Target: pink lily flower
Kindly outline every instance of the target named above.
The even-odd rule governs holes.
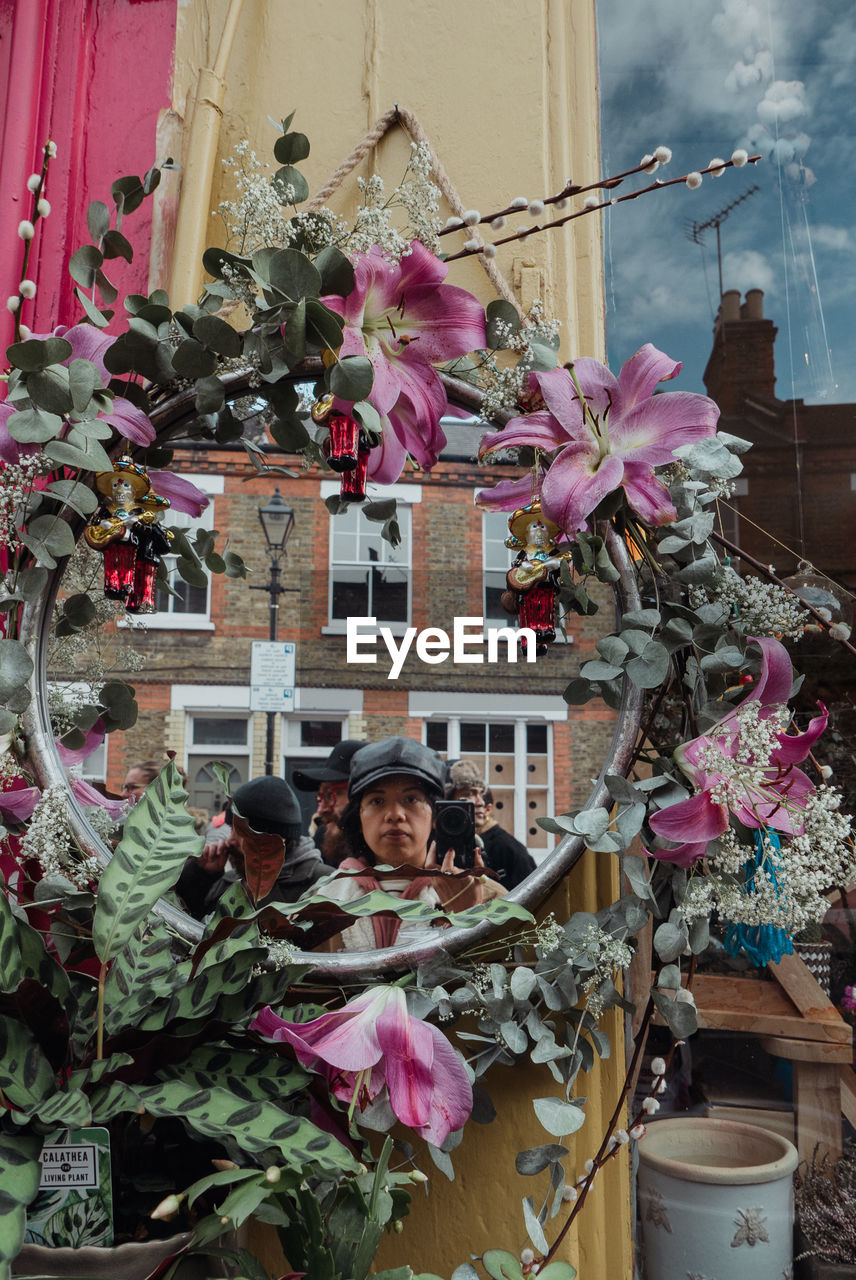
[[[646,524],[662,525],[677,518],[666,486],[654,475],[654,468],[674,461],[675,448],[714,435],[720,410],[707,396],[684,392],[653,396],[657,383],[676,377],[682,366],[648,343],[623,365],[617,379],[602,363],[583,357],[573,364],[573,375],[565,368],[530,374],[530,390],[539,389],[546,408],[511,420],[502,431],[484,436],[479,456],[518,446],[536,447],[554,456],[541,486],[542,512],[572,536],[581,528],[587,516],[615,489],[623,486],[629,503]],[[489,499],[489,490],[477,495],[480,505]],[[574,378],[582,394],[582,404]]]
[[[68,366],[73,359],[86,359],[96,366],[105,387],[112,377],[104,363],[104,352],[115,342],[115,336],[102,333],[89,324],[79,324],[71,327],[59,326],[50,334],[33,334],[32,337],[42,340],[52,336],[61,337],[72,345],[72,353],[62,364]],[[152,443],[155,438],[155,431],[147,415],[125,397],[113,395],[110,409],[97,412],[96,416],[114,426],[120,436],[136,444],[144,446]]]
[[[438,421],[447,409],[447,398],[434,365],[486,346],[483,306],[466,290],[443,283],[449,268],[419,242],[413,240],[410,253],[392,265],[377,246],[354,261],[355,287],[347,297],[328,295],[321,300],[346,321],[339,356],[365,356],[373,363],[374,382],[367,398],[382,418],[384,429],[384,453],[369,463],[369,473],[386,483],[400,460],[394,479],[401,473],[406,453],[411,453],[420,465],[430,470],[446,442]],[[351,406],[342,402],[341,410],[348,413]]]
[[[38,787],[22,787],[4,792],[0,796],[0,814],[4,819],[19,823],[28,821],[41,797],[41,793]]]
[[[180,511],[198,518],[209,504],[210,499],[203,491],[185,477],[165,470],[150,469],[148,473],[152,489],[158,495],[167,498],[173,511]]]
[[[438,1029],[408,1014],[404,992],[399,987],[375,986],[340,1009],[303,1024],[283,1021],[266,1006],[249,1027],[270,1039],[290,1043],[303,1066],[323,1062],[334,1095],[344,1101],[364,1105],[375,1098],[386,1085],[393,1114],[431,1144],[439,1147],[450,1133],[462,1128],[472,1111],[472,1089],[463,1061]]]
[[[697,794],[656,813],[648,823],[655,834],[678,844],[675,848],[648,851],[654,857],[686,868],[706,855],[708,843],[728,828],[730,812],[751,829],[771,828],[785,834],[799,834],[802,830],[801,813],[815,788],[807,776],[794,765],[804,760],[826,727],[828,716],[824,706],[804,732],[786,733],[790,717],[786,706],[792,686],[793,672],[788,653],[778,641],[766,638],[753,641],[762,649],[762,666],[759,679],[747,698],[709,732],[676,749],[675,760],[698,789]]]

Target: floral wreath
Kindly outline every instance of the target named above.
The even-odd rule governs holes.
[[[717,431],[718,408],[705,395],[658,391],[682,366],[647,344],[615,374],[587,356],[557,366],[558,332],[537,304],[525,317],[504,299],[487,306],[447,279],[451,263],[671,185],[690,187],[759,158],[740,151],[699,171],[616,195],[615,190],[671,159],[661,146],[626,172],[487,214],[471,210],[441,226],[426,148],[414,145],[406,176],[392,196],[372,177],[353,226],[324,209],[300,211],[309,191],[298,167],[310,146],[286,119],[273,151],[280,168],[270,177],[237,155],[238,199],[220,210],[241,232],[236,249],[208,249],[203,262],[212,278],[200,303],[173,311],[163,291],[124,298],[127,320],[117,338],[106,333],[116,292],[104,271],[111,258],[133,256],[123,222],[159,184],[159,170],[113,183],[112,208],[97,202],[89,211],[91,242],[69,260],[83,321],[39,336],[22,322],[35,289],[26,272],[55,148],[29,182],[33,212],[18,227],[24,250],[5,398],[0,403],[0,517],[3,521],[0,704],[3,967],[0,1144],[0,1189],[0,1266],[6,1266],[37,1219],[39,1152],[56,1132],[107,1123],[125,1142],[143,1113],[155,1127],[178,1119],[197,1150],[216,1141],[222,1154],[149,1208],[154,1221],[189,1214],[197,1249],[261,1208],[280,1228],[292,1267],[305,1272],[329,1257],[328,1273],[363,1280],[384,1226],[400,1228],[424,1150],[444,1173],[470,1114],[491,1118],[482,1078],[491,1065],[527,1058],[547,1066],[558,1092],[534,1101],[535,1116],[550,1140],[518,1154],[518,1172],[548,1179],[542,1200],[523,1204],[530,1251],[488,1250],[479,1262],[495,1280],[571,1280],[575,1268],[555,1258],[601,1167],[643,1134],[665,1085],[670,1056],[656,1059],[632,1115],[623,1115],[655,1011],[678,1042],[696,1029],[691,977],[717,923],[727,948],[762,964],[791,950],[793,934],[825,914],[828,890],[847,887],[856,873],[851,823],[813,752],[828,722],[823,706],[801,727],[791,712],[792,648],[806,629],[825,630],[853,653],[848,631],[778,581],[737,574],[716,521],[748,444]],[[639,596],[564,692],[567,702],[647,700],[646,719],[631,748],[584,809],[538,821],[601,856],[622,855],[630,892],[600,912],[538,921],[513,898],[443,920],[470,932],[471,945],[425,953],[403,978],[369,985],[342,966],[340,988],[324,987],[298,950],[355,916],[385,911],[435,921],[435,909],[373,890],[342,908],[324,888],[288,907],[259,908],[283,863],[281,841],[250,838],[245,884],[232,886],[191,945],[155,905],[199,849],[179,772],[170,761],[131,812],[103,800],[73,769],[106,734],[134,723],[133,689],[105,677],[82,700],[49,707],[60,760],[92,827],[106,836],[125,820],[110,860],[74,834],[58,764],[36,768],[32,698],[43,699],[29,627],[58,564],[72,559],[81,526],[112,533],[95,539],[112,614],[150,608],[169,534],[159,526],[167,507],[198,517],[207,499],[169,467],[169,439],[152,424],[170,391],[192,388],[198,438],[243,444],[257,471],[270,469],[230,408],[230,382],[247,368],[273,442],[342,478],[336,510],[397,479],[409,458],[428,471],[441,454],[450,377],[478,389],[484,418],[506,424],[482,436],[480,458],[515,457],[521,476],[480,490],[479,506],[512,513],[510,542],[522,566],[509,583],[507,607],[540,646],[549,644],[556,614],[595,612],[591,585],[633,576]],[[598,1020],[611,1007],[627,1008],[618,979],[652,917],[656,972],[626,1081],[604,1136],[580,1169],[561,1142],[584,1124],[576,1082],[610,1046]],[[241,559],[210,532],[171,530],[180,575],[246,574]],[[84,643],[105,615],[101,582],[65,597],[52,625],[56,639]],[[150,519],[104,506],[120,473],[135,479]],[[414,1145],[386,1143],[373,1158],[365,1131],[408,1125]],[[398,539],[393,501],[368,503],[390,541]],[[539,512],[549,537],[531,556],[521,528]],[[295,375],[314,369],[311,405],[302,405]],[[671,752],[656,746],[667,710]],[[508,217],[528,215],[530,223],[504,235]]]

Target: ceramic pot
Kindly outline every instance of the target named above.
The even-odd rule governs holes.
[[[642,1226],[647,1280],[789,1280],[792,1275],[794,1207],[792,1177],[799,1160],[795,1147],[781,1136],[753,1125],[686,1115],[652,1123],[639,1145],[639,1209]]]
[[[11,1264],[13,1277],[38,1277],[44,1280],[75,1278],[90,1280],[147,1280],[165,1261],[173,1256],[187,1244],[193,1233],[183,1233],[166,1239],[124,1244],[113,1248],[105,1248],[92,1246],[79,1248],[54,1248],[31,1244],[25,1245]],[[183,1259],[176,1273],[176,1280],[206,1280],[210,1277],[223,1277],[228,1275],[221,1260],[198,1255]]]

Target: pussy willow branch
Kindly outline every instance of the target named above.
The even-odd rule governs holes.
[[[685,183],[689,175],[685,174],[665,181],[656,180],[647,186],[617,197],[612,197],[597,204],[578,210],[558,219],[542,224],[536,224],[521,231],[492,241],[494,247],[516,241],[527,239],[534,234],[560,227],[575,219],[621,203],[636,199],[643,195],[671,186]],[[482,253],[486,246],[480,245],[471,249],[463,249],[446,257],[444,261],[448,262]],[[711,166],[694,172],[704,175],[715,171],[719,173],[723,168],[734,167],[734,160],[729,160],[720,165]],[[746,163],[756,164],[762,158],[759,153],[748,158]],[[451,230],[467,230],[467,226],[452,228]],[[604,181],[592,185],[596,187],[607,185]]]
[[[600,1147],[593,1160],[593,1167],[584,1180],[581,1191],[567,1219],[542,1262],[542,1267],[551,1261],[584,1204],[599,1169],[610,1159],[615,1157],[622,1148],[618,1146],[609,1147],[609,1141],[617,1125],[627,1098],[635,1086],[654,1011],[653,999],[650,995],[637,1035],[634,1050],[616,1106],[604,1134]],[[691,989],[696,967],[696,957],[692,956],[690,963],[686,986],[686,991]],[[677,1037],[673,1037],[673,1042],[666,1056],[667,1069],[680,1042]],[[629,1129],[645,1120],[646,1113],[642,1109],[630,1121]]]
[[[766,579],[778,586],[783,588],[796,598],[803,609],[810,614],[825,631],[830,631],[830,623],[818,610],[802,599],[796,591],[774,573],[771,568],[749,554],[724,536],[713,531],[710,535],[710,539],[734,555],[740,558],[764,575]],[[856,656],[856,647],[848,640],[841,639],[834,636],[830,638],[835,640],[854,656]]]

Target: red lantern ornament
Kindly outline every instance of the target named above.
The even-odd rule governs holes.
[[[353,418],[340,414],[331,414],[328,419],[329,434],[324,450],[329,466],[334,470],[341,473],[353,470],[359,466],[360,426]]]
[[[161,530],[156,524],[147,525],[140,535],[140,544],[135,567],[133,589],[126,603],[127,612],[137,614],[152,613],[156,611],[155,596],[157,569],[162,557],[169,549],[171,533]],[[154,498],[159,502],[167,501],[151,493],[148,502]]]
[[[125,601],[134,588],[137,551],[136,540],[129,537],[127,540],[110,543],[104,549],[104,595],[109,598]]]
[[[366,485],[367,467],[370,451],[364,444],[364,439],[360,437],[356,463],[353,469],[342,472],[340,486],[340,497],[347,502],[362,502],[366,495]]]
[[[536,653],[543,654],[556,637],[555,626],[555,614],[557,591],[552,584],[548,583],[533,587],[519,596],[518,622],[519,628],[528,628],[535,632]]]

